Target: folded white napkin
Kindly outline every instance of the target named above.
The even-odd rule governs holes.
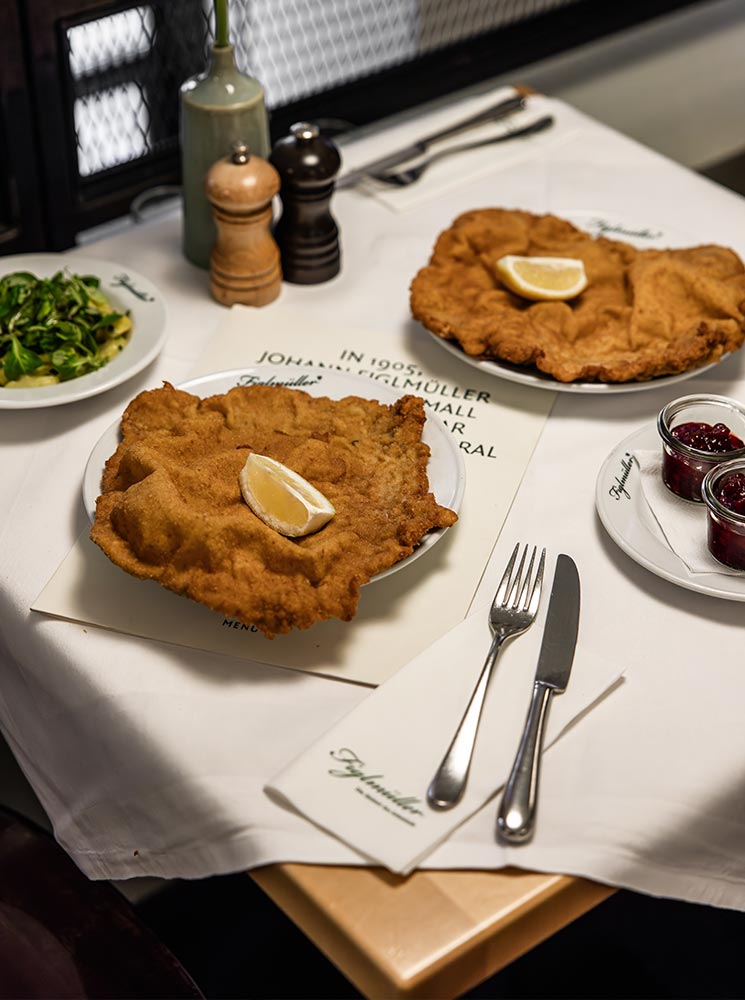
[[[731,576],[742,576],[742,571],[729,568],[714,558],[707,547],[707,510],[703,503],[699,504],[679,498],[666,487],[662,478],[662,458],[660,450],[637,450],[634,454],[639,464],[641,474],[642,490],[660,539],[677,555],[691,574],[707,574],[716,573]]]
[[[527,633],[508,642],[500,654],[485,702],[466,793],[459,804],[446,812],[433,810],[426,804],[426,790],[450,742],[468,702],[489,647],[488,604],[484,604],[382,685],[265,786],[269,796],[291,807],[371,860],[399,873],[408,873],[456,828],[489,800],[507,779],[515,755],[530,699],[548,600],[543,599],[540,617]],[[566,693],[553,697],[544,746],[548,746],[617,683],[624,672],[619,666],[583,652],[581,641],[577,648],[571,677]]]

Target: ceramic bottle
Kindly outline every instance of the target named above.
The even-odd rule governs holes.
[[[217,235],[210,205],[205,193],[205,181],[208,169],[217,161],[229,154],[235,142],[242,141],[257,155],[267,157],[269,150],[269,130],[263,88],[257,80],[240,72],[237,68],[232,44],[212,46],[209,66],[205,72],[189,79],[182,85],[180,93],[181,107],[180,133],[183,181],[183,251],[188,260],[204,269],[209,267],[210,255]]]

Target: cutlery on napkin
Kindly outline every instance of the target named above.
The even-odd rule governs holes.
[[[380,156],[376,137],[363,135],[343,149],[343,155],[349,158],[349,168],[336,183],[337,190],[351,189],[386,206],[389,211],[403,212],[439,197],[446,191],[461,187],[480,177],[491,176],[520,162],[523,170],[533,175],[526,185],[542,190],[546,183],[545,170],[549,151],[571,140],[577,130],[563,127],[564,108],[539,94],[530,94],[523,108],[516,105],[507,115],[474,121],[462,139],[450,132],[450,126],[466,119],[475,119],[488,108],[515,98],[513,88],[502,87],[490,95],[488,106],[486,94],[466,99],[458,105],[427,114],[424,119],[429,125],[418,124],[422,131],[439,128],[425,149],[415,150],[416,143],[408,141],[414,127],[411,122],[396,124],[381,137],[394,152],[389,156]],[[402,186],[377,180],[373,175],[416,167],[433,154],[437,154],[436,165],[415,183]],[[451,153],[459,146],[472,146],[469,151],[464,149]],[[543,134],[524,135],[525,128],[533,134],[537,130]],[[555,119],[555,127],[550,128],[549,118]]]
[[[525,107],[525,98],[520,95],[512,95],[478,112],[422,137],[384,156],[375,159],[342,175],[336,183],[336,188],[341,189],[353,186],[365,178],[392,169],[427,153],[431,146],[450,138],[463,134],[485,123],[501,120]]]
[[[404,874],[412,870],[462,823],[493,797],[508,776],[525,717],[525,705],[529,702],[545,614],[519,641],[505,647],[487,694],[467,789],[459,804],[446,811],[431,809],[425,798],[433,768],[443,756],[467,704],[491,641],[487,605],[481,604],[469,616],[372,692],[363,702],[273,778],[265,788],[266,793],[355,849],[363,858]],[[584,650],[581,643],[576,648],[571,687],[556,702],[546,727],[544,746],[548,747],[612,689],[624,672],[622,667],[607,660],[607,650]]]
[[[546,130],[554,124],[554,116],[546,115],[524,126],[488,138],[446,147],[433,152],[409,166],[402,166],[389,172],[378,172],[368,174],[371,178],[381,183],[401,187],[405,187],[417,182],[432,165],[447,157],[520,138],[524,138]]]

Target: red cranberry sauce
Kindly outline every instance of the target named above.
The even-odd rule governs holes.
[[[684,499],[701,502],[701,485],[704,475],[716,463],[707,461],[705,457],[697,458],[672,452],[667,445],[663,453],[663,479],[668,488],[674,493]],[[687,446],[712,455],[726,453],[745,447],[744,443],[722,422],[712,425],[700,422],[685,422],[671,429],[672,436]]]
[[[745,534],[740,533],[729,525],[719,520],[710,511],[708,521],[707,544],[711,553],[718,561],[734,569],[745,570]]]
[[[724,476],[717,482],[713,492],[723,506],[737,514],[745,516],[745,472],[735,472]]]
[[[698,450],[714,453],[723,453],[745,447],[743,441],[733,434],[725,424],[720,422],[713,425],[702,422],[687,422],[678,425],[671,430],[671,434],[682,443]]]
[[[709,513],[707,538],[710,551],[719,562],[736,569],[745,570],[745,525],[741,526],[724,521],[721,517],[713,513],[710,508]],[[724,476],[714,486],[713,493],[723,506],[737,514],[745,516],[745,473],[735,472]]]

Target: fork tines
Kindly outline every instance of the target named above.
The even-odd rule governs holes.
[[[515,568],[521,543],[516,543],[493,601],[494,606],[522,608],[534,615],[537,612],[545,564],[546,549],[542,549],[535,577],[531,580],[538,549],[534,546],[530,555],[527,571],[523,579],[523,572],[528,554],[529,546],[525,544],[516,572]]]

